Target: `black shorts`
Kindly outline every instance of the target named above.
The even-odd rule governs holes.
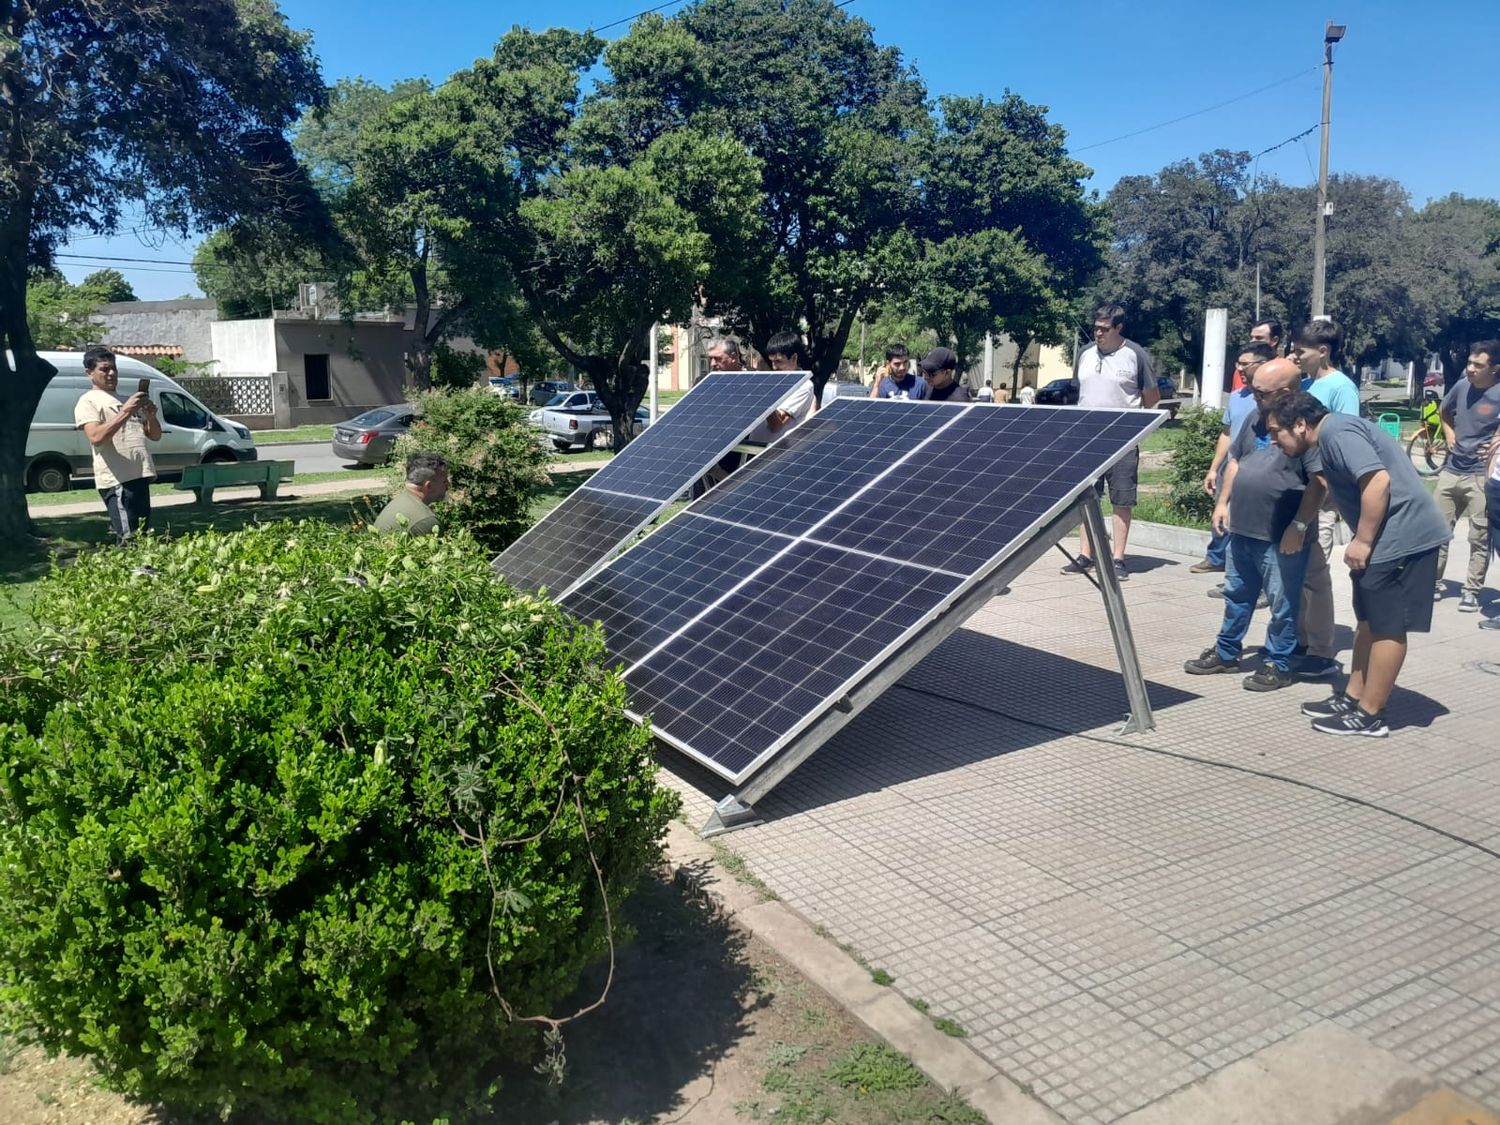
[[[1138,495],[1139,447],[1133,447],[1128,454],[1104,475],[1095,485],[1096,492],[1102,494],[1107,486],[1110,503],[1113,507],[1133,508],[1137,503]]]
[[[1358,621],[1366,624],[1375,637],[1394,637],[1410,632],[1427,632],[1430,628],[1434,604],[1432,592],[1436,583],[1438,548],[1370,565],[1365,570],[1352,573],[1354,611]]]

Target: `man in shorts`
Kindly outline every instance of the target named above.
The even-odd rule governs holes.
[[[1275,397],[1266,407],[1268,432],[1289,458],[1315,452],[1311,466],[1327,484],[1337,509],[1354,533],[1343,557],[1351,572],[1356,628],[1350,672],[1345,688],[1323,701],[1302,705],[1318,733],[1385,737],[1390,732],[1383,713],[1406,657],[1408,633],[1429,631],[1438,552],[1452,534],[1405,452],[1389,434],[1367,419],[1329,412],[1319,400],[1299,389]]]
[[[1073,375],[1079,386],[1078,406],[1102,409],[1155,408],[1160,396],[1150,358],[1143,348],[1124,337],[1125,309],[1117,304],[1105,304],[1095,310],[1093,330],[1095,343],[1080,351]],[[1129,577],[1124,561],[1133,510],[1137,500],[1139,450],[1137,446],[1109,471],[1100,486],[1108,489],[1113,521],[1113,568],[1119,581]],[[1095,565],[1087,534],[1082,533],[1079,557],[1061,569],[1064,574],[1084,574]]]

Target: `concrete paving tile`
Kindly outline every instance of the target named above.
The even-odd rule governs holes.
[[[1208,1067],[1090,995],[1079,995],[1013,1020],[1000,1027],[973,1037],[974,1044],[997,1061],[1000,1069],[1012,1079],[1029,1085],[1041,1099],[1073,1125],[1102,1125],[1207,1075]]]
[[[1500,1031],[1494,1027],[1495,1012],[1477,1001],[1450,989],[1426,980],[1410,983],[1337,1016],[1336,1022],[1364,1036],[1372,1042],[1433,1074],[1461,1063],[1484,1046],[1500,1045]]]
[[[1024,910],[1005,913],[984,923],[990,931],[1080,987],[1090,989],[1185,953],[1187,948],[1116,909],[1091,894],[1081,893]]]
[[[1430,859],[1381,880],[1379,886],[1427,907],[1488,930],[1500,937],[1500,860],[1455,846],[1450,853]]]

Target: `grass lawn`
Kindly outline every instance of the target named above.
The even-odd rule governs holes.
[[[349,470],[339,470],[319,473],[297,473],[293,483],[300,484],[322,483],[332,481],[348,481],[351,485],[384,488],[384,478],[380,473]],[[33,508],[64,505],[98,500],[98,492],[90,486],[57,493],[33,493],[28,496],[28,505]],[[182,493],[186,491],[177,489],[175,483],[159,483],[152,486],[150,491],[153,496],[165,496]],[[231,485],[221,487],[248,487]]]
[[[334,424],[308,424],[289,429],[277,430],[254,431],[253,436],[257,446],[328,441],[332,441]]]

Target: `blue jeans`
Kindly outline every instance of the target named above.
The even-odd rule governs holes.
[[[1205,553],[1205,560],[1216,567],[1226,567],[1227,561],[1228,535],[1221,535],[1214,529],[1209,544]],[[1224,472],[1222,468],[1217,476],[1216,497],[1223,486]]]
[[[1228,538],[1228,562],[1224,587],[1224,616],[1216,647],[1221,660],[1230,661],[1239,659],[1257,600],[1263,589],[1270,603],[1270,614],[1264,647],[1266,662],[1285,672],[1290,672],[1293,654],[1297,641],[1297,625],[1301,591],[1309,560],[1309,550],[1317,544],[1311,537],[1305,542],[1303,550],[1293,555],[1282,554],[1278,544],[1231,533]]]

